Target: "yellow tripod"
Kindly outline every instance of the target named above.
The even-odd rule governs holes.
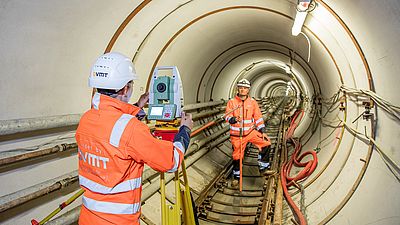
[[[167,203],[166,196],[165,188],[166,184],[164,173],[161,173],[160,186],[161,184],[161,205],[162,221],[162,225],[181,225],[181,210],[182,212],[182,217],[185,225],[194,225],[196,224],[191,195],[187,177],[186,167],[183,159],[182,162],[182,174],[184,181],[184,189],[181,188],[181,183],[179,171],[175,172],[174,182],[175,186],[175,203]]]
[[[186,168],[185,164],[184,159],[182,159],[181,166],[182,173],[180,175],[179,169],[174,173],[175,199],[176,197],[175,203],[167,203],[166,194],[166,184],[165,173],[160,173],[161,208],[162,225],[181,225],[182,218],[185,225],[196,225],[196,222],[193,208],[193,204],[190,192],[189,181],[188,183]],[[177,127],[179,127],[179,120],[168,122],[163,122],[157,121],[156,126],[156,130],[155,134],[160,137],[164,140],[171,140],[177,131]],[[183,182],[184,188],[181,187],[181,175],[183,178]],[[182,217],[180,216],[182,211]]]

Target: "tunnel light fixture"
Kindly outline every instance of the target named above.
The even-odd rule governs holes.
[[[292,29],[292,35],[294,36],[298,36],[300,33],[305,20],[308,12],[307,11],[310,5],[311,1],[312,0],[299,0],[298,3],[297,7],[297,11]]]

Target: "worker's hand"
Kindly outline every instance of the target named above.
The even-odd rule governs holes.
[[[142,108],[148,103],[149,99],[149,92],[145,92],[147,93],[142,94],[139,99],[137,103],[136,103],[139,108]]]
[[[187,126],[190,129],[194,128],[193,127],[192,113],[191,115],[190,113],[186,114],[186,113],[182,111],[181,116],[181,121],[180,125],[182,126],[183,125]]]
[[[236,121],[239,123],[243,122],[242,121],[242,119],[239,115],[237,118],[236,116]]]
[[[236,116],[235,118],[234,116],[230,118],[229,121],[230,124],[236,124],[237,122]]]

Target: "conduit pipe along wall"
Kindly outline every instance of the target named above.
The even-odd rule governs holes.
[[[46,0],[39,2],[22,1],[18,2],[9,1],[0,3],[1,51],[8,54],[0,62],[3,74],[0,85],[3,93],[1,119],[7,120],[82,113],[88,108],[90,93],[86,85],[89,68],[95,58],[105,50],[119,51],[132,57],[141,79],[135,82],[134,99],[146,90],[152,69],[158,65],[177,65],[181,73],[186,103],[200,102],[230,97],[230,92],[235,80],[248,65],[261,59],[277,60],[289,66],[298,76],[287,76],[304,89],[301,94],[307,93],[307,117],[316,118],[317,112],[311,108],[313,96],[321,95],[326,100],[337,92],[340,85],[376,91],[382,97],[395,105],[399,105],[396,85],[399,81],[400,64],[396,61],[400,56],[399,30],[400,4],[397,0],[379,1],[351,1],[339,0],[332,2],[316,1],[317,7],[308,14],[302,32],[310,38],[311,48],[310,61],[308,62],[308,43],[302,35],[296,37],[290,36],[297,0],[251,0],[219,1],[206,0],[146,1],[119,1],[116,5],[103,0],[91,1],[71,1],[61,4]],[[365,224],[369,223],[398,224],[400,220],[397,214],[400,208],[400,187],[398,182],[369,143],[354,137],[352,133],[342,127],[332,128],[338,124],[338,117],[354,128],[376,139],[385,153],[396,162],[400,162],[400,153],[394,149],[399,145],[399,122],[380,109],[374,111],[374,122],[360,120],[350,123],[365,109],[355,99],[347,97],[346,111],[340,113],[334,106],[314,133],[309,132],[312,122],[302,122],[296,134],[308,140],[305,149],[320,147],[318,169],[306,183],[306,213],[310,224],[326,223],[333,224]],[[25,177],[0,175],[10,181],[0,187],[6,192],[14,184],[38,183],[76,169],[76,157],[17,171]],[[248,74],[248,78],[260,84],[265,80],[286,80],[278,77],[287,75],[282,70],[279,75],[274,73]],[[61,201],[57,200],[32,210],[26,214],[43,216]],[[268,88],[258,85],[256,93],[282,93],[283,85]],[[322,105],[322,116],[329,109]]]

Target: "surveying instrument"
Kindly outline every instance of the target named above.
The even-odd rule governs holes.
[[[180,75],[176,66],[164,66],[162,67],[156,67],[151,78],[149,94],[149,106],[147,119],[156,121],[154,134],[157,138],[168,141],[173,141],[175,135],[178,131],[180,124],[181,110],[183,96],[182,85]],[[178,169],[175,173],[174,181],[175,191],[175,203],[168,203],[166,197],[166,181],[164,173],[160,174],[161,208],[162,225],[182,225],[182,219],[185,225],[194,225],[198,224],[195,218],[192,200],[189,187],[184,159],[182,159],[181,167],[182,173],[180,174]],[[181,177],[183,177],[183,182],[181,181]]]

